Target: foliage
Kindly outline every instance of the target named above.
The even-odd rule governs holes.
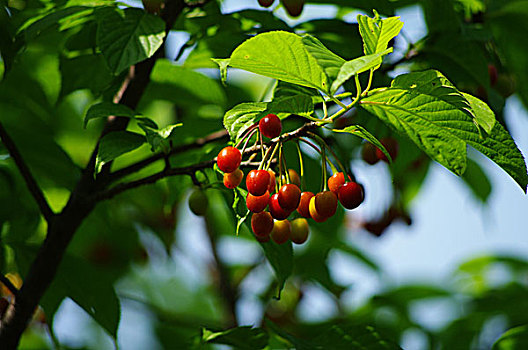
[[[139,2],[86,1],[0,0],[0,22],[0,273],[18,273],[25,281],[37,280],[33,268],[47,269],[37,257],[48,249],[58,269],[50,268],[52,280],[37,300],[44,310],[54,343],[53,318],[65,297],[74,300],[116,343],[123,300],[136,300],[152,314],[157,340],[163,348],[197,347],[221,344],[244,349],[292,347],[302,349],[397,349],[406,331],[417,330],[426,337],[429,348],[479,348],[486,323],[500,315],[506,320],[505,335],[495,334],[493,349],[520,348],[526,341],[526,285],[515,280],[495,286],[486,279],[486,269],[502,263],[514,274],[526,274],[528,262],[507,257],[486,257],[463,264],[448,287],[413,285],[385,289],[357,310],[346,310],[336,318],[320,324],[308,324],[296,315],[304,289],[315,283],[331,294],[340,310],[344,287],[334,280],[327,260],[331,253],[340,252],[353,257],[374,273],[380,273],[378,265],[344,238],[345,212],[341,209],[325,223],[311,223],[310,240],[299,250],[290,243],[257,242],[251,233],[243,188],[228,190],[221,186],[222,175],[212,160],[227,141],[237,146],[255,140],[249,130],[265,115],[275,113],[283,123],[287,167],[297,168],[297,149],[294,142],[309,124],[323,151],[327,142],[333,160],[354,178],[350,163],[368,142],[379,148],[391,161],[393,199],[381,220],[356,224],[378,236],[395,220],[410,221],[410,203],[425,179],[432,159],[461,177],[477,199],[485,203],[492,189],[483,168],[468,153],[469,145],[500,166],[526,193],[528,178],[525,161],[502,118],[505,100],[515,91],[528,107],[528,52],[523,48],[528,12],[523,1],[358,1],[318,0],[307,3],[335,5],[338,9],[334,18],[291,22],[261,7],[226,13],[220,1],[167,1],[160,14],[145,11]],[[183,276],[164,278],[149,275],[149,266],[192,255],[182,251],[182,237],[196,233],[197,227],[188,228],[189,214],[185,204],[191,184],[201,186],[210,203],[202,221],[211,247],[213,268],[201,267],[207,282],[191,288]],[[256,296],[262,308],[262,325],[238,326],[236,312],[243,283],[263,268],[275,273]],[[417,301],[446,299],[465,310],[439,330],[429,329],[413,319],[410,309]],[[395,13],[406,5],[422,8],[429,32],[417,42],[406,42],[399,33],[406,26]],[[326,185],[326,168],[303,147],[301,173],[304,188],[314,192]],[[220,253],[222,241],[234,239],[255,250],[251,262],[234,266]],[[379,139],[387,137],[397,139],[401,155],[393,160]],[[237,78],[241,70],[272,79],[270,83],[252,83]],[[31,325],[21,342],[42,347],[42,337],[33,335],[38,326]],[[170,52],[171,31],[185,40],[176,54]],[[496,80],[490,78],[490,65],[499,72]],[[349,14],[358,10],[362,13],[351,21]],[[62,234],[58,246],[48,243]]]

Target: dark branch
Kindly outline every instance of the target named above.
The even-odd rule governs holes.
[[[179,146],[174,147],[168,154],[160,153],[155,154],[149,157],[109,174],[108,179],[109,182],[113,182],[117,180],[133,173],[137,172],[151,164],[159,160],[161,160],[169,156],[182,153],[190,150],[199,148],[206,144],[224,139],[228,137],[227,131],[223,130],[211,134],[203,138],[198,139],[192,143],[186,144]]]
[[[197,171],[212,167],[216,161],[217,158],[184,167],[174,168],[165,168],[161,171],[143,178],[136,180],[119,184],[105,191],[99,193],[95,195],[94,201],[100,201],[112,198],[117,195],[125,191],[145,185],[154,183],[161,179],[171,176],[184,175],[192,176]],[[310,122],[291,132],[283,134],[280,137],[268,142],[266,145],[268,146],[280,139],[283,142],[305,135],[316,126],[316,123]],[[244,155],[253,154],[260,151],[260,145],[256,145],[246,149]],[[241,167],[248,165],[253,164],[252,159],[241,163]]]
[[[41,189],[37,183],[30,170],[21,155],[13,140],[11,138],[1,123],[0,124],[0,137],[3,143],[9,152],[21,174],[29,190],[36,202],[42,214],[48,223],[53,217],[55,215],[51,209]]]
[[[0,282],[3,284],[10,290],[12,294],[16,297],[19,291],[13,284],[9,279],[2,274],[0,274]]]

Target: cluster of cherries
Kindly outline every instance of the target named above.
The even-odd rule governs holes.
[[[327,183],[329,189],[318,193],[306,192],[301,191],[301,179],[295,170],[289,169],[287,175],[279,174],[281,187],[275,192],[277,180],[274,170],[252,169],[247,175],[245,184],[248,192],[246,199],[247,208],[252,212],[251,225],[254,234],[259,241],[265,242],[271,239],[279,245],[290,240],[297,244],[302,244],[307,240],[309,231],[307,217],[317,222],[324,222],[336,213],[338,202],[346,209],[353,209],[359,206],[364,198],[364,193],[361,185],[351,180],[350,175],[347,182],[343,172],[336,172],[329,178]],[[244,174],[239,167],[242,160],[242,153],[236,147],[228,146],[221,150],[217,158],[217,164],[219,169],[224,172],[223,181],[227,188],[233,189],[241,184]],[[268,138],[273,139],[281,135],[282,127],[280,119],[275,114],[268,114],[258,122],[258,128],[261,135]],[[299,217],[289,222],[288,217],[296,211]]]

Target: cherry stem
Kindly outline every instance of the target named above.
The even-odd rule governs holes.
[[[285,157],[284,152],[282,152],[282,157],[280,161],[281,161],[283,162],[283,166],[285,170],[285,175],[286,183],[291,183],[291,179],[290,178],[288,169]]]
[[[257,130],[258,129],[253,129],[250,134],[247,135],[244,145],[242,149],[241,154],[244,154],[245,150],[246,150],[247,146],[253,135]]]
[[[322,191],[326,191],[327,189],[327,159],[325,149],[324,147],[320,147],[322,148]]]
[[[302,154],[299,143],[299,140],[296,140],[296,146],[298,154],[299,160],[300,169],[301,187],[301,191],[305,189],[303,188],[306,188],[304,174],[304,167]]]
[[[243,141],[251,134],[252,137],[253,132],[258,126],[258,124],[256,123],[250,127],[245,131],[243,135],[239,141],[235,146],[237,149]]]
[[[259,141],[261,148],[262,159],[263,157],[264,159],[265,153],[264,151],[263,138],[262,134],[259,129],[259,134],[258,132],[257,137]]]
[[[322,146],[323,147],[328,149],[337,163],[343,174],[347,174],[347,170],[346,169],[337,156],[333,150],[329,146],[325,141],[323,138],[316,134],[311,132],[307,133],[312,137],[316,139]],[[334,173],[337,172],[337,168],[335,166],[331,165],[332,170]]]
[[[266,165],[264,169],[267,170],[268,170],[278,149],[279,143],[276,143],[274,147],[270,147],[266,153],[266,157],[265,159],[269,159],[269,161]],[[269,156],[272,149],[273,149],[273,153],[272,151],[271,156]],[[264,159],[263,161],[264,164]]]
[[[282,158],[282,144],[279,140],[279,153],[278,157],[279,169],[279,190],[282,186],[282,170],[283,165],[281,160]]]

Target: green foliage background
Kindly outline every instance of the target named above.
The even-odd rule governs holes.
[[[490,183],[478,162],[465,155],[468,144],[498,163],[526,191],[527,177],[522,156],[507,133],[503,115],[505,100],[513,90],[528,107],[528,56],[524,37],[528,30],[528,1],[431,0],[365,1],[318,0],[307,3],[337,5],[336,18],[302,21],[293,25],[263,8],[226,13],[220,1],[207,1],[201,6],[186,8],[171,30],[187,33],[188,39],[179,52],[185,59],[174,65],[175,57],[159,57],[142,96],[134,109],[111,103],[130,67],[152,56],[165,40],[164,20],[141,9],[139,1],[128,5],[102,0],[0,0],[0,118],[20,149],[54,210],[62,209],[96,143],[107,116],[116,115],[130,117],[128,130],[102,139],[96,168],[114,160],[113,169],[122,168],[156,152],[164,152],[226,127],[233,139],[262,114],[272,111],[284,117],[293,112],[303,118],[320,114],[321,97],[314,89],[333,94],[342,83],[347,91],[355,91],[352,76],[376,67],[371,94],[364,99],[365,103],[331,126],[345,132],[325,135],[346,165],[358,157],[363,138],[397,137],[402,155],[390,166],[395,201],[387,211],[398,209],[398,219],[404,219],[430,168],[429,156],[457,174],[463,174],[467,185],[484,204],[490,196]],[[336,283],[328,264],[328,255],[339,250],[377,274],[382,274],[380,267],[346,238],[346,216],[342,210],[325,223],[312,225],[310,241],[300,249],[268,243],[259,245],[244,224],[237,237],[251,259],[233,264],[222,252],[222,241],[234,236],[245,210],[231,207],[237,194],[213,187],[207,191],[211,205],[200,230],[190,227],[186,202],[192,183],[189,177],[170,177],[100,203],[79,228],[56,277],[41,303],[52,331],[54,314],[66,297],[72,299],[98,324],[93,341],[80,347],[101,348],[117,337],[122,307],[139,307],[148,319],[156,342],[163,348],[213,348],[217,343],[245,349],[294,347],[301,349],[397,349],[405,332],[416,331],[426,336],[430,348],[455,349],[490,348],[484,336],[488,322],[500,318],[508,331],[493,345],[494,349],[522,349],[527,343],[528,262],[505,256],[479,258],[461,265],[450,282],[442,286],[412,285],[383,289],[358,309],[348,310],[343,305],[342,294],[351,287]],[[4,146],[0,144],[0,186],[1,272],[24,275],[46,233],[45,223]],[[375,8],[384,18],[407,6],[421,6],[427,25],[427,36],[398,53],[402,60],[389,56],[381,63],[389,37],[380,51],[364,48],[358,24],[343,20],[357,9],[371,17]],[[413,123],[405,108],[426,110],[424,100],[405,101],[398,94],[411,90],[447,100],[443,92],[427,90],[429,81],[440,81],[453,94],[449,81],[464,93],[458,101],[442,101],[451,106],[467,100],[486,139],[460,125],[463,115],[458,106],[434,122],[458,130],[456,138],[428,125],[414,124],[420,135],[407,133],[414,143],[387,127],[397,118]],[[315,325],[303,321],[297,313],[305,289],[315,283],[332,295],[339,316]],[[456,318],[443,329],[431,330],[411,317],[414,305],[426,301],[442,301],[457,309]],[[258,277],[262,286],[249,297],[261,308],[262,324],[233,328],[233,305],[241,305],[243,285]],[[202,234],[201,241],[210,243],[203,264],[196,267],[196,281],[181,273],[189,248],[182,237]],[[212,159],[225,144],[220,142],[170,157],[171,165],[184,166]],[[308,63],[315,75],[292,75],[284,50],[295,45],[317,58]],[[52,348],[57,339],[44,328],[34,323],[24,336],[21,348]],[[265,90],[229,69],[224,86],[217,65],[242,69],[283,80]],[[316,193],[320,179],[320,163],[306,156],[306,182]],[[446,135],[441,147],[415,141],[426,133]],[[164,168],[161,161],[125,179],[134,180]],[[498,284],[489,275],[496,267],[506,270],[511,278]],[[394,100],[395,118],[378,108],[376,102]],[[200,181],[218,181],[218,174],[210,169],[197,174]],[[491,86],[487,66],[492,63],[499,72],[497,83]],[[498,121],[490,121],[488,109],[468,93],[488,102]],[[395,67],[415,73],[391,81]],[[300,119],[287,118],[284,129],[291,130],[300,125]],[[381,235],[384,223],[372,222],[369,231]],[[252,35],[279,30],[284,32],[262,35],[240,45]],[[332,56],[318,46],[317,40],[338,56]],[[288,159],[295,159],[295,149],[286,149]],[[268,35],[274,39],[250,46]],[[366,86],[368,73],[361,76],[361,86]],[[315,39],[297,36],[286,32],[312,35]],[[66,348],[79,348],[78,344],[61,344]],[[257,61],[245,60],[250,53]]]

